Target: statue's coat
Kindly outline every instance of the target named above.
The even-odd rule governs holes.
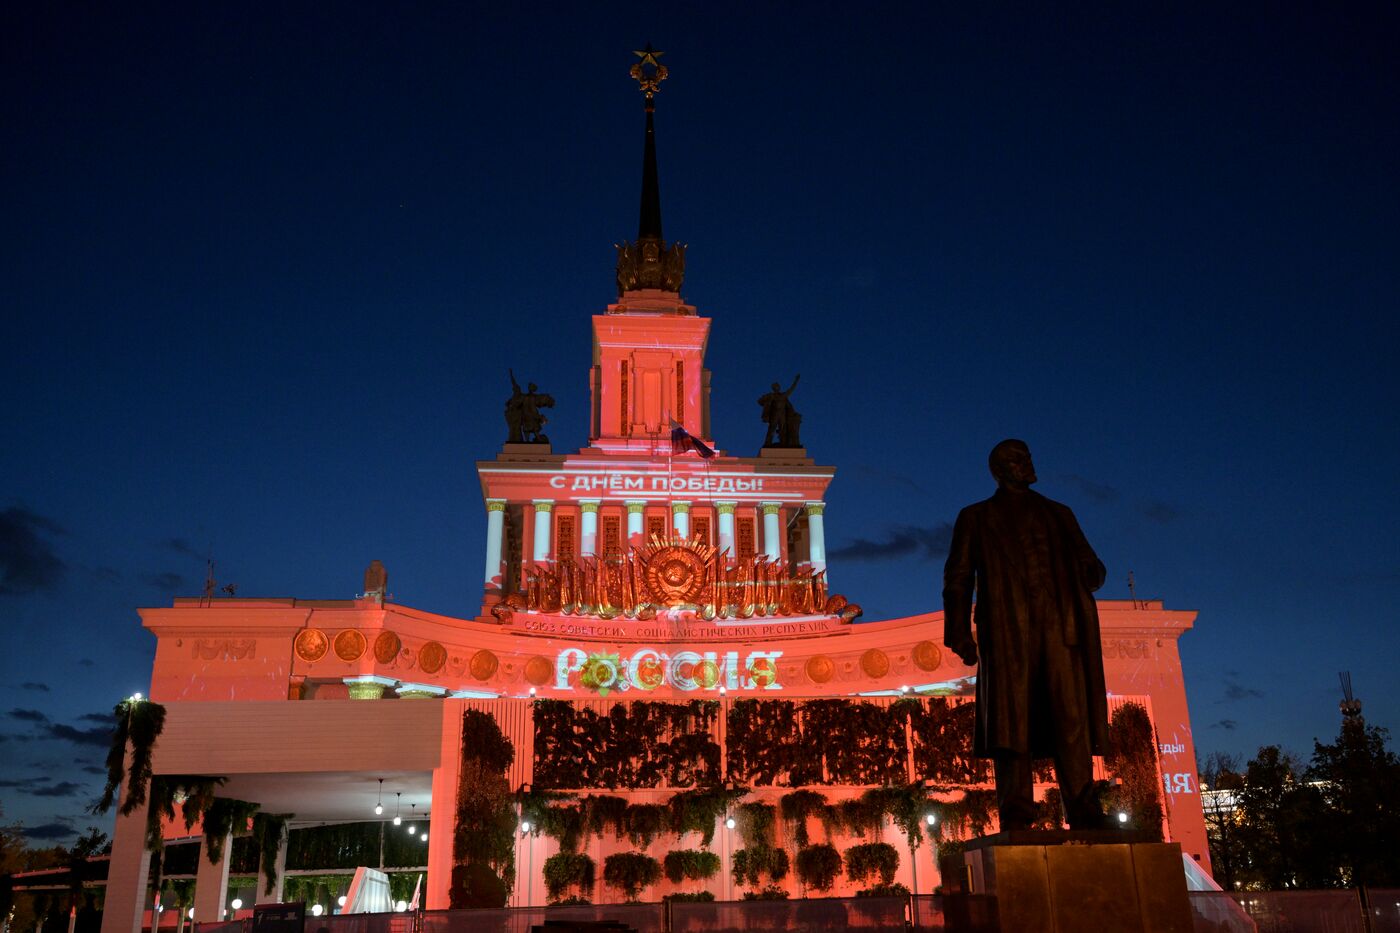
[[[1029,496],[1051,519],[1050,543],[1051,576],[1056,582],[1058,610],[1048,624],[1063,626],[1063,643],[1074,648],[1049,653],[1048,663],[1071,663],[1075,650],[1081,655],[1087,709],[1083,709],[1093,754],[1102,754],[1107,744],[1107,703],[1096,602],[1091,594],[1102,585],[1106,572],[1079,527],[1071,509],[1029,490],[1013,494],[1000,489],[993,497],[964,508],[957,519],[944,572],[945,644],[955,646],[972,634],[974,591],[979,662],[976,690],[977,704],[975,754],[988,758],[998,748],[1042,758],[1054,755],[1056,725],[1042,709],[1031,709],[1031,653],[1034,645],[1031,614],[1032,598],[1025,568],[1026,558],[1008,523],[1008,496]]]

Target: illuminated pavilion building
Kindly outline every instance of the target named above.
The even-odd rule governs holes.
[[[156,775],[216,775],[227,779],[218,794],[259,804],[263,811],[293,814],[292,827],[374,818],[377,796],[385,791],[401,812],[431,816],[424,907],[449,908],[456,819],[466,710],[489,713],[514,748],[508,786],[661,804],[689,786],[731,784],[752,789],[748,800],[775,804],[798,787],[818,790],[833,808],[873,786],[925,782],[950,808],[991,783],[956,735],[975,672],[942,648],[942,612],[870,622],[827,582],[825,500],[834,472],[796,446],[770,446],[749,457],[719,451],[711,424],[705,351],[711,322],[680,296],[685,248],[662,238],[652,98],[664,71],[645,56],[636,70],[647,99],[641,218],[637,240],[618,247],[618,299],[592,318],[589,446],[557,455],[543,435],[539,409],[551,402],[530,387],[513,397],[512,440],[478,466],[487,518],[482,607],[470,618],[440,615],[388,601],[385,570],[375,561],[353,600],[191,598],[139,612],[157,642],[149,694],[168,710],[153,760]],[[1152,602],[1106,600],[1099,603],[1110,712],[1137,703],[1151,716],[1166,836],[1209,867],[1178,641],[1196,616]],[[600,869],[610,853],[708,848],[721,857],[721,870],[707,879],[647,884],[638,896],[651,901],[678,890],[707,890],[724,900],[749,889],[730,873],[741,842],[719,818],[710,842],[694,828],[638,843],[609,832],[579,843]],[[144,807],[116,821],[103,933],[123,933],[139,925],[148,902]],[[561,841],[536,831],[517,840],[511,905],[543,904],[548,896],[540,872]],[[895,880],[925,894],[939,881],[931,847],[913,848],[887,821],[884,836],[900,854]],[[773,843],[795,857],[801,834],[844,850],[869,840],[810,816],[802,826],[778,819]],[[200,858],[194,916],[207,921],[223,916],[229,845],[220,863]],[[600,903],[624,897],[599,881],[592,898]],[[828,893],[851,894],[863,885],[841,877]],[[630,734],[642,702],[652,725]],[[798,894],[796,872],[772,884]],[[182,823],[164,827],[169,839],[191,836]],[[880,728],[890,732],[879,748],[866,747]]]

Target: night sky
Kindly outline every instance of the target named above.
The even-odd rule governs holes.
[[[1130,569],[1140,595],[1201,614],[1181,643],[1199,752],[1251,753],[1270,742],[1303,754],[1337,733],[1338,671],[1350,670],[1369,722],[1400,729],[1396,593],[1400,580],[1397,401],[1400,101],[1395,5],[1112,4],[1070,12],[996,4],[907,5],[513,4],[10,4],[0,16],[0,307],[6,350],[0,385],[7,420],[0,448],[0,807],[39,843],[68,842],[96,792],[112,703],[147,686],[154,643],[134,611],[201,591],[207,555],[240,595],[351,598],[370,559],[384,561],[396,602],[458,616],[478,610],[485,521],[474,465],[502,442],[508,366],[556,397],[548,430],[558,452],[586,444],[590,318],[615,297],[613,243],[636,234],[643,115],[630,52],[651,40],[672,72],[656,102],[664,232],[690,245],[684,297],[712,319],[713,431],[726,452],[753,455],[764,437],[755,398],[798,372],[804,442],[818,462],[838,467],[826,514],[833,582],[874,620],[937,609],[947,527],[959,508],[992,492],[985,454],[1006,435],[1030,442],[1046,495],[1069,504],[1110,571],[1102,597],[1127,598]]]

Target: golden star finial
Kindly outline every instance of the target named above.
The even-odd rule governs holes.
[[[668,77],[668,68],[659,62],[659,58],[666,53],[653,49],[649,42],[644,50],[634,50],[634,54],[640,59],[630,70],[631,77],[638,81],[640,89],[645,93],[648,100],[658,91],[660,82]]]

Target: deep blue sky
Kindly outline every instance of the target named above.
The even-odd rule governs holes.
[[[351,597],[370,558],[384,560],[398,602],[461,616],[475,612],[485,523],[472,461],[497,449],[509,365],[557,398],[549,431],[559,451],[585,443],[590,317],[614,297],[612,243],[635,234],[643,120],[629,52],[652,40],[672,70],[657,104],[664,229],[691,246],[684,296],[713,319],[714,428],[722,448],[752,454],[763,438],[755,400],[771,381],[803,375],[795,400],[810,453],[839,468],[826,519],[831,547],[862,552],[833,562],[833,582],[877,619],[939,608],[938,527],[991,489],[984,456],[1005,435],[1030,441],[1046,494],[1070,504],[1110,570],[1103,596],[1125,598],[1131,569],[1140,594],[1201,615],[1182,642],[1199,750],[1245,752],[1275,741],[1305,754],[1337,731],[1338,670],[1351,670],[1371,722],[1400,728],[1395,596],[1400,579],[1396,349],[1400,118],[1395,7],[1112,4],[1070,12],[996,4],[742,4],[393,5],[224,3],[169,6],[10,4],[0,16],[0,295],[6,350],[0,381],[7,417],[0,453],[0,622],[6,637],[0,699],[0,805],[45,841],[84,826],[105,742],[95,715],[147,682],[153,645],[133,610],[200,591],[206,552],[243,595]]]

